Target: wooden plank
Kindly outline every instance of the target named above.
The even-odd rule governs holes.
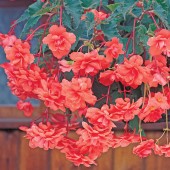
[[[18,170],[19,161],[18,161],[19,143],[19,132],[17,131],[7,131],[9,132],[4,131],[0,131],[0,150],[1,154],[0,159],[0,167],[4,169],[2,170]]]
[[[169,158],[165,158],[164,156],[160,156],[156,155],[153,153],[152,155],[146,158],[146,170],[153,170],[151,169],[158,170],[165,170],[169,169],[170,165],[170,163]],[[160,131],[156,131],[158,132],[148,132],[147,135],[148,138],[158,139],[162,134],[162,132]],[[160,145],[166,144],[166,135],[165,135],[160,142]]]
[[[123,170],[145,170],[144,164],[143,160],[138,157],[132,153],[134,145],[133,146],[132,144],[127,147],[123,148],[121,147],[113,149],[114,162],[113,160],[112,164],[113,162],[113,170],[120,170],[118,169]],[[115,134],[119,135],[119,133],[117,133]]]
[[[1,0],[0,3],[0,8],[13,7],[26,7],[36,1],[32,0],[10,0],[12,1],[6,0]]]
[[[24,138],[23,137],[23,133],[19,132],[21,133],[20,138],[21,136],[20,141],[21,139],[20,151],[19,156],[20,154],[20,158],[19,162],[20,162],[19,166],[19,170],[50,170],[50,151],[44,151],[44,150],[39,148],[33,149],[29,147],[28,142],[29,141]]]

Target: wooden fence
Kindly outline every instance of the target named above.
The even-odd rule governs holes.
[[[170,158],[160,157],[153,154],[147,158],[141,159],[136,156],[132,154],[132,150],[133,146],[131,144],[129,147],[125,148],[110,149],[107,153],[103,154],[97,161],[98,166],[92,166],[91,168],[87,168],[82,166],[76,167],[71,163],[65,159],[64,155],[57,150],[45,151],[41,149],[33,149],[29,148],[27,139],[23,138],[24,134],[16,128],[21,124],[27,124],[28,122],[23,117],[20,112],[19,112],[14,108],[10,107],[6,108],[5,107],[0,109],[2,111],[0,117],[0,170],[170,170]],[[162,132],[154,129],[153,131],[146,131],[148,137],[157,138],[161,136]],[[164,138],[161,142],[165,142]],[[35,110],[39,112],[39,109]],[[16,114],[18,116],[16,119]],[[119,131],[115,133],[120,133]]]

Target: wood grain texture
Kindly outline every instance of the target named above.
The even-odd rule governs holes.
[[[166,158],[162,156],[156,156],[153,154],[145,159],[141,159],[135,155],[132,154],[133,146],[136,145],[131,145],[125,148],[121,148],[111,149],[106,153],[102,154],[102,156],[97,159],[97,166],[93,166],[89,168],[83,167],[85,166],[75,167],[70,161],[66,160],[65,155],[56,149],[48,151],[43,151],[45,150],[39,148],[33,149],[30,148],[27,139],[23,138],[24,134],[23,132],[16,130],[0,130],[0,170],[168,170],[170,166],[170,158]],[[155,139],[160,137],[162,133],[161,131],[156,131],[152,132],[147,132],[148,138],[155,138]],[[166,139],[162,139],[160,143],[166,143]],[[74,138],[77,136],[73,133],[70,134]]]
[[[44,150],[39,148],[33,149],[30,148],[28,142],[29,141],[24,138],[23,137],[23,133],[20,132],[20,142],[21,140],[19,151],[19,155],[20,159],[19,160],[19,170],[50,170],[49,162],[50,162],[50,155],[49,151],[44,151]]]

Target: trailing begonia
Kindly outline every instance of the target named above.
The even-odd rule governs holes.
[[[26,133],[25,138],[29,140],[29,146],[32,148],[43,148],[44,150],[57,149],[64,153],[67,159],[74,163],[77,166],[83,165],[89,168],[92,164],[97,165],[95,161],[102,153],[107,152],[110,148],[125,147],[133,143],[136,145],[133,150],[134,154],[142,158],[145,158],[153,153],[160,156],[170,157],[170,145],[168,137],[169,130],[168,123],[168,114],[170,107],[170,89],[169,85],[170,75],[169,63],[170,51],[170,27],[165,17],[158,13],[164,9],[162,3],[158,1],[148,3],[144,0],[136,1],[114,1],[101,0],[94,3],[90,2],[65,0],[61,1],[39,0],[33,4],[26,11],[12,26],[10,31],[6,34],[0,33],[0,45],[4,50],[6,57],[8,61],[0,65],[7,75],[9,88],[14,95],[18,97],[17,108],[24,113],[25,116],[32,116],[33,108],[30,99],[40,100],[44,107],[35,120],[30,123],[30,127],[22,126],[20,129]],[[145,123],[152,122],[152,126],[155,122],[159,122],[164,117],[165,123],[162,136],[157,139],[152,139],[144,136],[144,131]],[[15,36],[14,29],[19,23],[28,19],[28,21],[24,27],[20,37]],[[159,142],[163,137],[167,138],[167,143],[160,145]],[[115,130],[120,128],[120,124],[123,132],[118,135]],[[74,131],[76,134],[76,140],[69,136]],[[33,21],[37,21],[38,18],[39,22],[36,26]],[[36,45],[31,41],[36,38]]]

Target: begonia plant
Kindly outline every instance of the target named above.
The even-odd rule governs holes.
[[[43,112],[39,113],[40,118],[30,122],[30,127],[22,126],[20,129],[26,132],[25,136],[29,141],[29,147],[34,148],[39,147],[45,150],[54,149],[58,149],[65,154],[66,158],[78,166],[82,164],[88,167],[95,163],[95,161],[103,152],[107,152],[109,148],[125,147],[133,143],[137,143],[132,152],[142,158],[146,157],[153,153],[161,156],[170,157],[170,142],[168,138],[168,134],[170,130],[168,126],[168,111],[170,108],[170,89],[169,85],[170,75],[169,63],[170,51],[170,6],[170,2],[165,0],[62,0],[38,0],[26,9],[22,16],[11,25],[11,30],[6,34],[0,34],[0,44],[4,49],[8,62],[1,64],[8,78],[8,85],[14,95],[18,97],[17,108],[25,113],[23,114],[28,117],[32,115],[34,109],[29,99],[37,99],[44,103],[45,108]],[[152,139],[145,136],[142,125],[149,122],[155,123],[159,121],[164,116],[166,120],[162,136],[158,139]],[[117,122],[122,122],[124,125],[124,132],[121,136],[114,133],[117,126]],[[19,38],[15,36],[15,28],[20,22],[24,22],[24,27]],[[168,142],[162,145],[158,142],[165,136]],[[69,134],[73,131],[77,134],[77,139],[72,139]],[[32,42],[33,38],[36,42],[36,44]]]

